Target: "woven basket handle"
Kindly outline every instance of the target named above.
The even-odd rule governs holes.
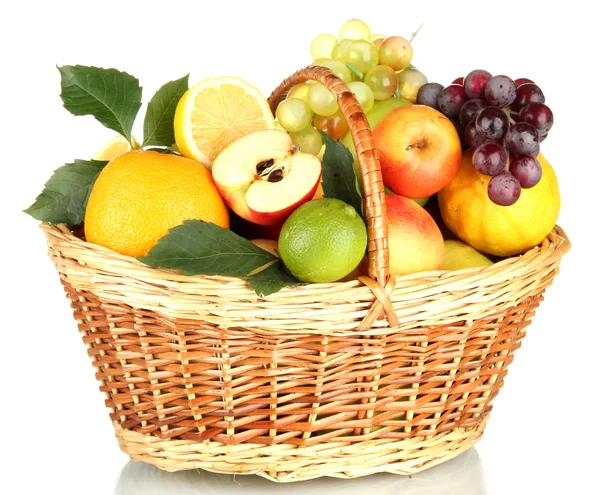
[[[377,282],[382,288],[388,283],[389,274],[388,229],[385,201],[385,195],[378,155],[375,148],[369,123],[356,98],[345,83],[328,68],[317,66],[309,66],[299,70],[283,81],[272,93],[267,100],[274,115],[279,103],[284,99],[293,85],[311,80],[317,81],[327,87],[336,99],[342,114],[347,122],[353,139],[364,185],[364,209],[368,234],[368,271],[369,277]]]

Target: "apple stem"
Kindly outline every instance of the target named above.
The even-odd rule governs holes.
[[[406,151],[410,151],[414,148],[421,149],[424,145],[425,144],[421,141],[418,142],[413,144],[409,144],[405,149]]]

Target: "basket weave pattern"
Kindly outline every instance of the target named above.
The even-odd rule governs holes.
[[[545,289],[551,284],[570,242],[558,225],[541,245],[519,257],[503,260],[489,267],[447,272],[429,272],[389,278],[385,205],[376,151],[369,144],[369,126],[353,96],[325,69],[301,71],[283,83],[270,98],[272,106],[284,96],[290,85],[310,77],[325,81],[337,98],[354,135],[365,183],[367,223],[369,231],[369,276],[345,283],[313,284],[286,289],[262,299],[242,280],[225,277],[186,276],[154,268],[78,238],[66,226],[41,225],[49,244],[49,254],[59,273],[100,384],[121,448],[133,458],[170,470],[200,468],[222,472],[253,473],[278,481],[293,481],[321,476],[354,477],[382,471],[410,474],[447,460],[473,445],[481,436],[493,402]]]

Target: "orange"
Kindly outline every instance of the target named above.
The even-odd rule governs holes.
[[[176,155],[164,154],[153,151],[130,151],[115,158],[102,170],[92,189],[86,209],[84,227],[87,240],[130,256],[145,256],[161,237],[167,234],[170,228],[182,224],[184,220],[195,219],[214,223],[225,228],[229,228],[229,216],[227,208],[214,183],[210,171],[197,161]]]
[[[510,256],[520,254],[541,243],[556,224],[561,204],[557,178],[553,168],[540,153],[537,158],[542,167],[542,178],[534,188],[522,189],[520,197],[516,203],[510,206],[500,206],[493,203],[488,197],[487,188],[491,177],[479,174],[472,164],[472,152],[463,153],[462,161],[456,176],[445,188],[438,192],[438,200],[443,221],[456,236],[479,251],[498,256]]]

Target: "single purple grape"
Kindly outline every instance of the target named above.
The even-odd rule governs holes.
[[[504,171],[507,163],[508,157],[507,153],[504,147],[494,142],[485,142],[476,149],[472,157],[472,163],[478,172],[484,175],[494,176]]]
[[[535,84],[533,81],[527,78],[519,78],[514,81],[517,88],[518,89],[522,84],[531,83]]]
[[[437,104],[439,109],[443,114],[452,119],[458,117],[461,108],[467,99],[462,85],[455,84],[451,84],[440,91],[437,100]]]
[[[461,108],[459,114],[459,120],[465,127],[467,123],[476,118],[476,117],[480,110],[489,106],[489,105],[485,100],[481,99],[472,99],[466,101]]]
[[[487,83],[492,76],[492,74],[484,70],[474,70],[465,76],[463,85],[467,96],[470,100],[476,98],[480,99],[484,98],[484,90]]]
[[[522,188],[530,188],[539,183],[542,175],[542,168],[538,160],[534,157],[530,155],[521,155],[511,159],[509,169],[512,175],[517,178]]]
[[[438,109],[437,100],[439,93],[443,89],[443,85],[439,83],[432,82],[424,85],[418,90],[417,96],[416,103],[428,106],[437,110]]]
[[[554,119],[551,109],[546,105],[542,103],[535,103],[530,103],[519,110],[519,121],[528,123],[534,126],[542,137],[543,136],[547,135],[552,127]]]
[[[505,136],[505,143],[510,153],[514,155],[520,155],[529,154],[535,156],[539,153],[540,145],[539,135],[536,129],[532,124],[525,122],[518,122],[515,124],[510,126]]]
[[[515,203],[519,199],[521,191],[521,186],[517,178],[515,178],[509,171],[505,171],[491,178],[488,187],[488,196],[493,203],[502,206],[509,206]]]
[[[475,123],[475,119],[472,119],[465,127],[464,133],[465,137],[465,141],[470,147],[475,149],[485,142],[486,142],[486,137],[478,133],[476,129]]]
[[[452,84],[464,85],[464,77],[458,77],[452,81]]]
[[[475,122],[477,131],[488,139],[498,139],[503,137],[509,126],[509,120],[507,114],[500,108],[491,106],[482,109],[477,115]]]
[[[514,81],[508,77],[503,75],[492,76],[486,85],[484,92],[486,100],[492,105],[502,108],[511,105],[516,98],[516,85]]]
[[[532,83],[525,83],[517,88],[517,95],[515,100],[510,106],[511,111],[517,112],[524,106],[532,102],[541,103],[545,103],[545,97],[541,89],[536,85]]]
[[[465,139],[465,143],[474,149],[485,143],[492,142],[503,146],[503,138],[489,140],[483,135],[478,133],[476,129],[475,122],[475,118],[466,125],[464,131]]]

